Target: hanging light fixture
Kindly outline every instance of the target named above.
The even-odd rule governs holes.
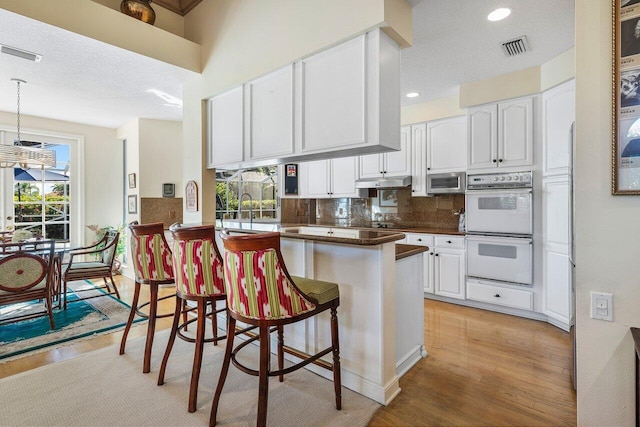
[[[55,167],[56,163],[55,151],[47,149],[24,146],[21,140],[20,125],[20,87],[21,83],[27,83],[23,80],[14,78],[10,80],[17,82],[17,138],[12,145],[6,145],[0,144],[0,168],[8,168],[18,166],[23,169],[29,169],[30,167],[39,166],[43,168],[46,166]],[[40,143],[33,143],[40,145]]]

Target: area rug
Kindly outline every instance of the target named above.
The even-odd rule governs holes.
[[[211,404],[224,352],[224,346],[205,345],[196,412],[188,413],[187,404],[194,346],[190,343],[177,339],[168,364],[164,385],[157,386],[157,375],[168,335],[168,330],[156,334],[150,374],[142,374],[144,336],[128,342],[125,355],[119,357],[117,345],[83,354],[77,357],[5,378],[0,381],[3,408],[0,412],[0,425],[23,426],[198,426],[208,425]],[[380,406],[375,402],[347,389],[342,390],[342,411],[335,410],[333,383],[307,370],[302,369],[286,376],[282,384],[275,378],[270,379],[267,424],[271,426],[341,426],[350,427],[365,426]],[[219,407],[217,425],[233,427],[242,426],[254,426],[256,422],[258,389],[257,378],[243,373],[231,365]],[[241,360],[257,367],[258,348],[251,345],[246,348],[247,357]]]
[[[83,297],[105,293],[87,281],[75,281],[68,284],[69,293],[67,310],[54,308],[54,315],[55,329],[51,331],[48,316],[43,316],[0,326],[0,362],[26,353],[78,339],[113,330],[125,326],[131,307],[110,295],[79,301],[75,291],[84,290]],[[15,304],[0,308],[0,320],[13,317],[18,313],[22,314],[44,310],[44,303],[36,301],[25,303]],[[137,317],[137,321],[144,320]]]

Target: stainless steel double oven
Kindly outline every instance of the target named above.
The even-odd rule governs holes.
[[[521,285],[533,285],[533,178],[531,170],[524,172],[515,172],[467,175],[466,209],[467,221],[467,275],[471,277]]]

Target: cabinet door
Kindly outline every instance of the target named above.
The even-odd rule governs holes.
[[[426,153],[426,123],[414,125],[410,126],[411,136],[411,155],[412,169],[411,173],[412,179],[412,196],[427,196],[426,187],[426,166],[427,162]],[[402,128],[403,130],[407,128]]]
[[[244,157],[243,142],[244,137],[243,124],[243,101],[244,95],[242,86],[236,88],[214,97],[209,102],[209,107],[210,123],[208,144],[207,163],[207,168],[213,168],[230,164],[242,162]]]
[[[293,153],[294,147],[293,133],[294,129],[293,123],[294,117],[293,82],[293,64],[248,83],[247,88],[249,92],[249,115],[248,119],[250,123],[249,144],[249,154],[251,160],[269,158]]]
[[[331,197],[359,197],[359,193],[355,186],[355,182],[357,178],[357,157],[347,157],[345,158],[338,158],[330,160],[331,164]]]
[[[463,116],[427,123],[427,173],[437,173],[446,172],[465,171],[467,166],[467,130],[466,117]]]
[[[401,127],[401,138],[400,151],[396,151],[388,152],[383,154],[384,160],[384,167],[383,172],[386,177],[406,176],[411,175],[411,156],[410,137],[410,133],[407,128],[404,132]]]
[[[543,98],[543,176],[566,174],[570,173],[573,141],[572,126],[575,119],[575,81],[572,80],[544,93]]]
[[[497,105],[487,105],[469,109],[467,113],[467,130],[469,143],[468,146],[468,169],[474,169],[495,167],[497,163]]]
[[[305,176],[304,180],[306,184],[305,195],[306,197],[315,198],[330,198],[330,187],[329,183],[330,173],[330,167],[329,160],[319,160],[317,161],[312,161],[304,163],[304,168]]]
[[[434,264],[435,254],[433,248],[430,248],[429,251],[423,253],[424,261],[423,267],[424,271],[424,293],[434,293]]]
[[[464,251],[447,249],[436,248],[434,256],[434,290],[435,294],[448,297],[460,299],[465,299],[465,284]]]
[[[371,154],[367,155],[359,156],[359,178],[376,178],[382,176],[383,168],[383,156],[380,154]]]
[[[354,39],[302,60],[303,133],[302,152],[312,152],[365,144],[365,91],[366,87],[365,72],[365,34]]]
[[[507,167],[516,166],[526,166],[532,164],[533,148],[533,98],[528,98],[524,99],[519,99],[498,104],[498,121],[499,125],[498,136],[498,162],[499,166]]]

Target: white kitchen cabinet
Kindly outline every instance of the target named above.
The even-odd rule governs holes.
[[[272,158],[276,156],[284,156],[292,154],[294,150],[294,68],[292,64],[246,84],[245,89],[247,100],[247,118],[245,126],[248,126],[246,142],[249,145],[245,148],[250,160],[258,160]]]
[[[401,127],[400,138],[400,151],[394,151],[385,153],[360,156],[359,163],[360,165],[359,178],[394,177],[411,176],[411,131],[409,126]]]
[[[545,92],[542,97],[543,123],[543,176],[567,174],[571,173],[571,169],[573,138],[573,124],[575,120],[575,79],[565,83]]]
[[[423,253],[424,287],[424,292],[459,299],[465,299],[466,253],[464,247],[464,237],[460,236],[421,234],[423,233],[406,233],[406,244],[425,246],[429,246],[429,251]]]
[[[315,198],[328,198],[351,197],[355,198],[363,196],[363,190],[359,190],[355,188],[355,181],[357,178],[357,157],[347,157],[325,160],[321,160],[301,163],[299,166],[299,186],[303,188],[304,197]]]
[[[543,268],[544,302],[543,312],[558,326],[568,329],[572,315],[572,267],[570,258],[571,250],[571,187],[569,174],[544,178],[542,184],[543,224]]]
[[[467,121],[465,116],[460,116],[426,123],[426,141],[427,151],[426,155],[427,169],[427,174],[436,173],[441,173],[465,171],[467,167]]]
[[[208,119],[207,168],[214,168],[237,162],[241,162],[244,158],[244,89],[242,85],[212,98],[208,101]]]
[[[209,100],[208,168],[237,169],[286,162],[296,162],[383,152],[400,149],[400,50],[398,45],[378,28],[348,41],[302,59],[264,76],[247,82],[240,87],[216,96]],[[401,167],[392,156],[388,167],[390,171]]]
[[[434,293],[437,295],[459,299],[465,299],[465,250],[436,247],[434,251]]]
[[[469,108],[467,112],[468,152],[468,169],[483,169],[501,167],[530,166],[533,162],[533,97],[526,97],[477,107]]]
[[[427,166],[426,123],[421,123],[410,126],[411,138],[411,161],[412,191],[412,196],[427,196],[426,178],[427,170]],[[403,127],[403,129],[410,128],[408,127]]]

